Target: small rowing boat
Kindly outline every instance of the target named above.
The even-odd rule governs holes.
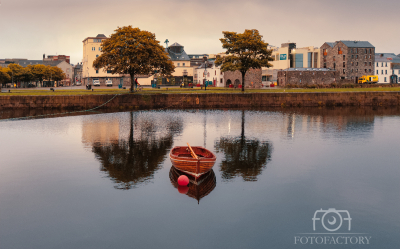
[[[198,146],[191,147],[188,143],[188,146],[179,146],[172,148],[169,155],[172,163],[174,167],[175,167],[181,171],[191,175],[197,178],[206,173],[210,171],[214,165],[216,160],[216,156],[210,151],[202,147],[196,147]]]

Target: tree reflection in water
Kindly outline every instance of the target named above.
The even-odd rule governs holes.
[[[130,128],[129,136],[128,140],[122,139],[108,143],[94,143],[91,150],[96,154],[96,158],[101,162],[101,171],[108,173],[109,177],[116,183],[115,188],[125,190],[133,188],[153,178],[155,172],[161,167],[160,165],[165,159],[166,155],[172,147],[174,134],[181,132],[183,126],[181,121],[166,121],[167,132],[161,136],[157,126],[152,121],[141,121],[140,128],[140,134],[135,139],[134,132],[134,125],[133,113],[131,113]]]
[[[261,174],[263,170],[271,159],[272,145],[269,141],[260,141],[257,139],[247,139],[244,134],[245,116],[242,110],[242,131],[241,136],[235,137],[221,137],[219,141],[216,143],[215,148],[217,152],[222,152],[226,155],[221,164],[222,178],[225,180],[229,180],[238,176],[242,177],[244,181],[257,181],[257,176]]]

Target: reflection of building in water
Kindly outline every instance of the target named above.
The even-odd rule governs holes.
[[[354,137],[363,137],[371,135],[374,127],[374,123],[375,115],[368,115],[360,109],[343,108],[337,109],[315,108],[313,109],[309,109],[297,110],[296,113],[291,112],[284,116],[283,128],[282,133],[286,133],[287,137],[294,138],[296,133],[305,133],[314,130],[319,130],[324,134],[331,133],[340,135],[347,134]]]
[[[82,142],[85,144],[90,145],[94,143],[110,143],[116,141],[118,141],[119,137],[120,127],[120,122],[114,119],[110,120],[105,120],[97,117],[93,119],[87,119],[83,121],[82,128]]]
[[[178,189],[179,192],[197,200],[199,204],[199,200],[203,198],[211,193],[215,189],[216,185],[216,177],[214,171],[212,170],[201,176],[200,178],[196,179],[192,176],[184,173],[178,170],[173,166],[172,166],[169,174],[170,180],[173,186]],[[182,186],[178,185],[177,181],[180,175],[187,175],[190,181],[189,186]]]
[[[169,117],[163,113],[132,113],[120,114],[117,118],[108,120],[109,116],[93,116],[88,120],[84,120],[84,133],[87,131],[90,134],[85,134],[82,139],[84,143],[90,143],[92,150],[101,164],[101,171],[105,172],[116,183],[115,188],[120,189],[128,189],[133,188],[153,178],[155,172],[161,167],[160,165],[165,159],[167,154],[171,148],[173,143],[173,137],[182,131],[183,123],[179,117]]]

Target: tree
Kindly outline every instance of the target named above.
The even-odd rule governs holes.
[[[22,66],[21,66],[17,64],[9,64],[8,68],[9,68],[11,76],[12,76],[12,81],[15,82],[20,82],[23,76],[24,71]]]
[[[164,49],[155,38],[155,34],[147,31],[143,31],[138,28],[132,28],[132,26],[127,26],[116,29],[109,39],[104,39],[101,45],[102,53],[93,63],[93,67],[98,71],[101,67],[104,70],[111,71],[112,74],[129,74],[131,79],[131,87],[130,91],[133,92],[134,86],[134,76],[138,74],[149,74],[156,71],[163,75],[170,75],[174,70],[174,66]]]
[[[263,67],[269,67],[273,66],[267,62],[274,60],[271,58],[272,50],[268,49],[268,44],[262,40],[262,37],[256,29],[247,30],[242,34],[234,32],[224,31],[224,38],[221,38],[222,46],[226,51],[227,56],[217,58],[215,63],[217,66],[221,65],[221,72],[239,70],[242,75],[242,91],[244,91],[245,83],[245,73],[251,68],[255,69]]]
[[[52,66],[54,67],[51,67],[52,73],[52,79],[54,79],[56,81],[60,81],[66,78],[66,76],[62,69],[56,66]]]
[[[34,79],[38,81],[42,84],[43,81],[45,77],[47,72],[47,68],[46,66],[41,64],[37,64],[37,65],[32,66],[31,70],[34,76]]]
[[[11,78],[8,72],[9,70],[8,68],[4,68],[0,67],[0,90],[3,84],[11,81]]]

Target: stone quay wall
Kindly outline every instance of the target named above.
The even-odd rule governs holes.
[[[273,107],[285,107],[296,106],[300,107],[329,106],[400,106],[400,92],[342,92],[338,93],[232,93],[210,94],[156,94],[152,95],[138,94],[106,95],[57,96],[0,96],[0,109],[5,109],[9,108],[18,109],[54,109],[85,110],[97,107],[101,105],[100,109],[147,109],[170,108],[236,108]]]

